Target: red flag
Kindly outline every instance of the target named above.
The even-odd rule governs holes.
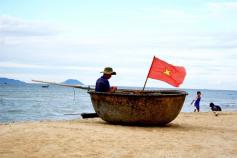
[[[160,80],[168,83],[171,85],[176,86],[174,87],[179,87],[180,84],[182,84],[184,79],[186,75],[186,71],[184,67],[179,66],[175,66],[168,63],[159,59],[154,56],[153,61],[150,68],[148,75],[148,79],[149,78]]]

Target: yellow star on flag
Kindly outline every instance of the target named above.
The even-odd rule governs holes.
[[[167,69],[163,72],[163,73],[169,76],[170,76],[171,71]]]

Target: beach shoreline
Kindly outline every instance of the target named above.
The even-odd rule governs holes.
[[[156,126],[150,127],[128,126],[108,124],[99,118],[89,119],[81,119],[62,121],[40,121],[28,122],[6,123],[0,124],[0,158],[11,157],[126,157],[130,158],[135,157],[195,157],[237,157],[237,123],[237,112],[223,112],[216,116],[211,112],[206,112],[194,113],[190,113],[180,113],[177,118],[165,127],[158,127]]]

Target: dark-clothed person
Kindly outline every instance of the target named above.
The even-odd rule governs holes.
[[[213,105],[215,104],[211,102],[209,106],[211,107],[211,109],[216,117],[217,115],[218,117],[218,111],[222,111],[221,107],[217,105]]]
[[[99,79],[98,78],[96,82],[96,86],[95,88],[96,92],[113,92],[117,90],[117,87],[111,87],[108,80],[110,79],[112,75],[116,75],[116,71],[115,73],[111,67],[106,67],[105,66],[104,71],[100,72],[103,73],[103,77],[102,75]]]
[[[211,110],[214,111],[222,111],[221,107],[217,105],[214,105],[214,103],[210,103]]]

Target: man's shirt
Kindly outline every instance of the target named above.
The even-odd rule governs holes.
[[[107,79],[103,76],[99,78],[96,82],[96,90],[95,88],[96,92],[108,92],[110,89],[110,85],[108,79]]]

